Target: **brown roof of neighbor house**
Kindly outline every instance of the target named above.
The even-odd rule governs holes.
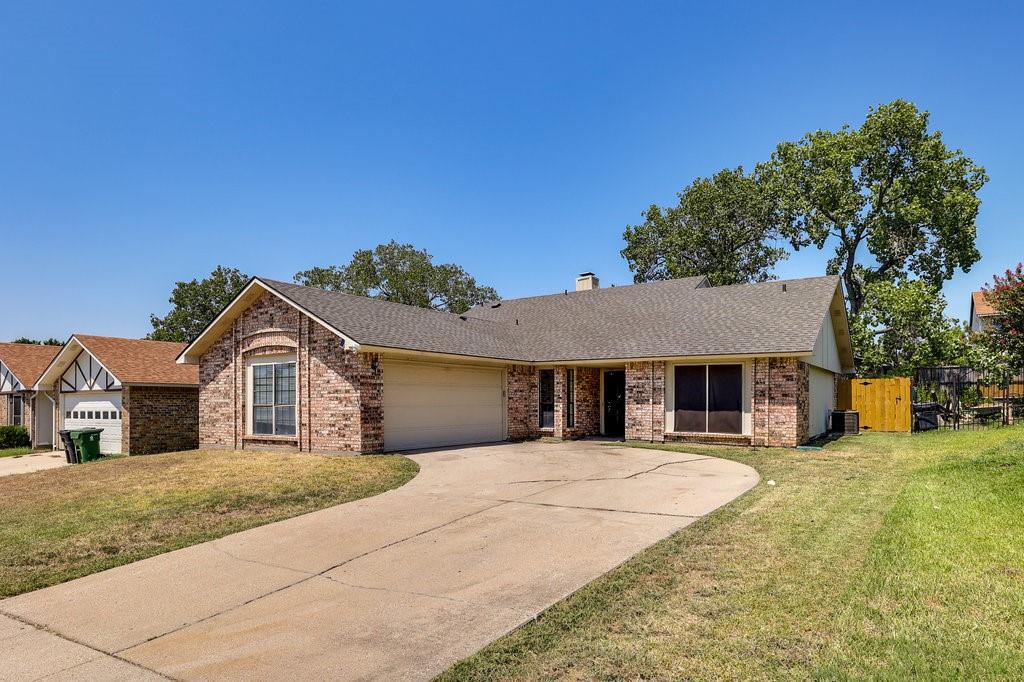
[[[463,316],[260,278],[255,280],[362,345],[530,362],[549,362],[682,356],[811,353],[840,284],[835,276],[742,285],[709,287],[698,277],[501,301],[473,308]]]
[[[188,344],[182,343],[132,339],[75,334],[74,337],[91,353],[123,384],[134,384],[199,385],[198,366],[177,364],[175,359]]]
[[[996,311],[992,305],[987,300],[985,291],[974,291],[972,294],[972,305],[975,313],[980,317],[991,316],[996,314]]]
[[[0,359],[26,388],[32,387],[38,380],[43,371],[50,363],[60,350],[60,346],[18,343],[0,343]]]

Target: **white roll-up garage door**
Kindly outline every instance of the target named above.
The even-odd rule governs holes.
[[[100,428],[104,430],[100,436],[100,448],[102,454],[116,454],[121,452],[122,418],[122,395],[119,391],[76,395],[64,394],[64,416],[62,428],[69,430],[85,428]]]
[[[504,439],[503,369],[395,361],[385,361],[383,368],[384,447],[388,451],[498,441]]]

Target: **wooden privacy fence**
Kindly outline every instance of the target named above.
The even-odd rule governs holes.
[[[897,378],[865,379],[845,379],[840,381],[837,403],[837,409],[854,410],[859,411],[860,429],[868,431],[897,432],[911,432],[911,380],[908,376]]]

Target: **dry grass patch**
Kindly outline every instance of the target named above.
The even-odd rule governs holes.
[[[405,483],[415,475],[419,467],[408,458],[395,456],[332,457],[301,453],[238,452],[210,450],[105,460],[76,466],[0,478],[0,597],[22,593],[281,519],[384,492]]]

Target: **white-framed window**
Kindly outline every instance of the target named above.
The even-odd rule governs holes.
[[[249,435],[268,435],[291,436],[296,434],[297,379],[296,364],[294,357],[257,358],[250,363],[248,372],[249,386]]]

